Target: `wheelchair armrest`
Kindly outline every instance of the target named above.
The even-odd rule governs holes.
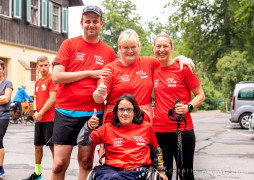
[[[94,178],[96,171],[103,165],[98,165],[94,167],[90,172],[87,177],[87,180],[94,180]]]

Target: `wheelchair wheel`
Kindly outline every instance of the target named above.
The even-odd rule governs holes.
[[[87,180],[94,180],[95,179],[94,175],[95,177],[95,173],[98,169],[99,167],[100,169],[101,165],[98,165],[94,167],[90,172],[87,177]]]
[[[161,180],[162,179],[159,174],[159,173],[155,168],[151,166],[148,170],[147,176],[146,180]]]

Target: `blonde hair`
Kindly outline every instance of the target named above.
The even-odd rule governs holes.
[[[132,44],[137,44],[139,47],[140,50],[140,44],[141,46],[139,39],[139,37],[135,30],[131,29],[126,29],[125,31],[121,32],[121,33],[118,39],[118,47],[123,45]],[[119,47],[118,49],[118,54],[120,57]]]
[[[168,39],[170,43],[172,49],[173,45],[173,43],[172,39],[169,35],[164,33],[161,33],[157,35],[154,40],[153,46],[154,46],[157,39],[157,38],[162,37],[164,37]]]
[[[49,63],[48,57],[43,55],[41,57],[40,55],[37,59],[37,64],[40,62],[47,61]]]

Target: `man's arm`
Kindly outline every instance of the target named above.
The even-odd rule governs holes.
[[[52,78],[54,84],[65,83],[70,83],[78,81],[88,77],[95,78],[100,78],[101,75],[105,76],[110,75],[111,71],[109,69],[95,70],[78,71],[74,72],[67,72],[66,73],[65,68],[63,65],[59,64],[60,65],[55,65],[53,69]]]
[[[6,104],[10,101],[12,92],[13,90],[10,88],[6,88],[5,90],[5,94],[0,96],[0,105]]]
[[[27,102],[28,99],[31,103],[33,101],[29,95],[28,95],[24,89],[22,91],[24,95],[24,97]]]
[[[41,120],[43,115],[52,107],[55,102],[56,96],[56,91],[53,91],[49,93],[49,98],[46,102],[42,108],[39,112],[35,112],[34,116],[35,120],[39,121]]]

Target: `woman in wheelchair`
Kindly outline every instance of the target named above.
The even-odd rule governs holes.
[[[80,131],[77,141],[79,145],[90,146],[95,146],[103,142],[106,146],[106,157],[105,164],[98,169],[95,173],[95,180],[109,180],[114,179],[129,180],[140,179],[138,180],[146,179],[147,173],[150,165],[152,165],[158,170],[160,175],[163,180],[167,180],[167,176],[165,174],[165,169],[163,166],[163,159],[161,154],[159,157],[159,149],[156,137],[151,125],[147,122],[143,122],[144,115],[133,96],[129,94],[123,94],[118,100],[113,110],[114,117],[111,123],[107,123],[96,129],[99,123],[99,120],[96,115],[96,109],[93,115]]]

